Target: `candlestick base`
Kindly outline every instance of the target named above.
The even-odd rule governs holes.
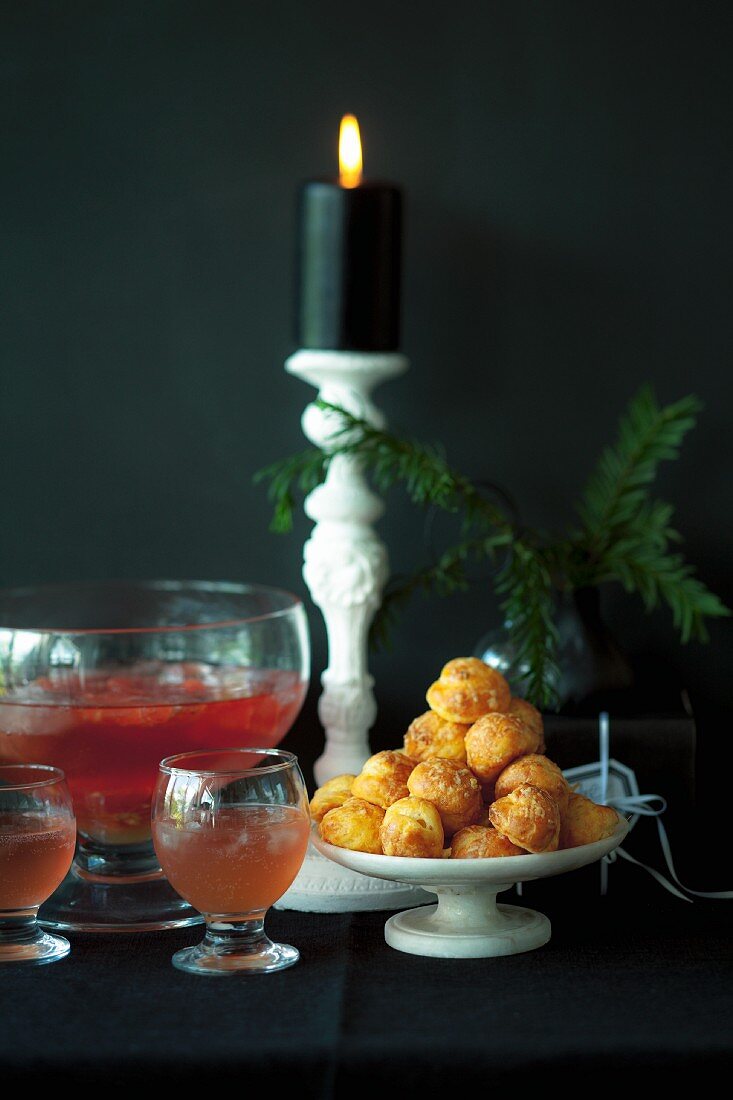
[[[276,909],[310,912],[336,912],[393,910],[435,902],[434,895],[420,888],[397,882],[375,878],[355,872],[334,863],[320,854],[311,843],[300,871],[291,887],[275,904]]]

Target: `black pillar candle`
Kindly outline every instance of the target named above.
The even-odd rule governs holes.
[[[367,181],[345,187],[340,179],[307,181],[300,189],[297,218],[297,239],[296,342],[302,348],[382,352],[397,351],[400,341],[400,307],[402,196],[400,189],[391,183]]]

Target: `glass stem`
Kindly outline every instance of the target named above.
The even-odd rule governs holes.
[[[74,863],[74,870],[80,877],[94,880],[119,878],[128,880],[133,876],[163,876],[151,841],[146,841],[133,845],[103,845],[87,837],[80,836]]]
[[[44,932],[37,922],[38,907],[30,909],[0,912],[0,948],[20,946],[25,946],[37,942],[43,938]]]
[[[264,929],[265,911],[239,918],[206,915],[206,933],[201,945],[203,951],[221,956],[259,954],[269,941]]]

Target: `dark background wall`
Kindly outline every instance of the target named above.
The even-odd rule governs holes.
[[[305,445],[299,417],[314,391],[283,371],[291,351],[295,193],[301,180],[334,172],[338,119],[350,110],[361,120],[367,174],[397,181],[406,191],[403,346],[412,368],[374,394],[393,429],[442,445],[457,468],[504,485],[530,523],[559,528],[572,517],[572,502],[631,396],[648,381],[664,403],[695,391],[707,406],[678,463],[661,470],[659,494],[674,503],[687,554],[709,586],[733,606],[731,551],[731,291],[732,287],[731,14],[727,3],[454,2],[450,4],[298,2],[3,2],[0,12],[2,67],[2,379],[0,463],[3,473],[2,585],[90,577],[194,577],[268,582],[299,591],[309,605],[316,683],[305,715],[312,717],[325,655],[324,627],[301,579],[301,553],[311,525],[301,514],[289,538],[269,533],[270,505],[252,475],[262,466]],[[413,604],[402,619],[390,652],[372,658],[380,715],[374,733],[376,747],[397,743],[444,660],[467,651],[498,616],[487,577],[467,597]],[[679,645],[667,612],[646,616],[637,601],[613,589],[603,595],[607,619],[630,654],[654,653],[672,665],[703,720],[706,744],[726,745],[733,649],[731,620],[712,623],[710,644]],[[425,519],[395,494],[379,527],[396,571],[412,567],[427,553]]]

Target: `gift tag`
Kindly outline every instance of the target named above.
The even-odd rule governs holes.
[[[574,791],[583,795],[600,804],[607,804],[620,808],[618,804],[622,799],[635,799],[641,796],[636,775],[631,768],[613,759],[605,761],[598,761],[564,770],[563,774]],[[632,828],[638,819],[638,813],[628,816]]]

